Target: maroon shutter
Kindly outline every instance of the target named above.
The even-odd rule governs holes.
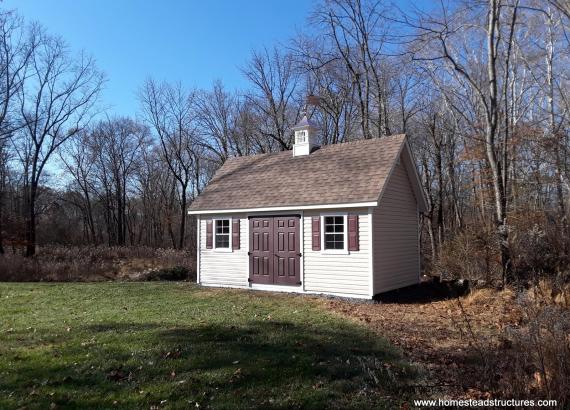
[[[348,251],[359,251],[359,240],[358,219],[358,215],[348,215]]]
[[[212,249],[213,247],[213,221],[211,220],[206,220],[206,248],[208,249]]]
[[[240,249],[240,220],[238,219],[232,219],[232,250],[236,250]]]
[[[320,222],[320,216],[316,216],[312,217],[312,250],[315,251],[319,251],[321,248]]]

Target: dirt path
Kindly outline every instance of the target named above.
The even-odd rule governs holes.
[[[499,293],[488,291],[479,291],[470,296],[449,298],[449,291],[436,284],[425,284],[409,289],[403,290],[386,295],[378,304],[359,304],[338,300],[330,300],[326,302],[329,308],[354,320],[362,321],[400,348],[408,358],[425,372],[421,385],[417,386],[418,393],[440,397],[457,398],[489,398],[492,382],[501,377],[499,368],[490,365],[488,358],[492,355],[497,355],[504,346],[499,333],[506,326],[517,326],[520,320],[520,315],[513,302],[513,294],[506,292]]]

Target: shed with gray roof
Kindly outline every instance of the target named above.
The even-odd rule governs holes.
[[[375,294],[418,283],[420,275],[419,214],[426,210],[426,201],[405,134],[318,147],[313,143],[315,128],[306,118],[295,127],[295,147],[290,151],[231,158],[218,170],[206,188],[191,204],[188,212],[198,219],[198,248],[197,252],[198,282],[203,285],[308,293],[320,293],[371,299]]]

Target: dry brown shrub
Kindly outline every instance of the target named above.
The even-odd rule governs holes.
[[[570,403],[570,311],[567,304],[569,284],[557,284],[552,281],[543,280],[535,286],[518,292],[513,300],[521,314],[521,322],[505,328],[500,336],[501,342],[496,352],[490,352],[486,358],[494,371],[501,376],[495,383],[496,393],[503,397],[509,397],[543,399],[556,399],[560,408],[566,408]],[[473,296],[473,302],[490,296],[486,293],[479,293],[479,296]]]
[[[542,276],[554,277],[568,268],[568,235],[560,235],[561,230],[559,218],[544,211],[526,211],[509,214],[509,245],[511,252],[513,268],[519,280],[533,280],[538,273]]]
[[[570,404],[570,312],[568,301],[570,294],[570,285],[560,277],[558,281],[544,278],[527,288],[507,288],[500,291],[493,289],[474,289],[466,296],[458,299],[466,311],[462,309],[466,321],[470,321],[473,331],[464,333],[469,335],[470,344],[476,351],[478,373],[482,382],[493,396],[503,398],[536,399],[556,399],[560,408],[567,408]],[[484,316],[489,314],[497,316],[496,325],[489,328],[478,327],[478,315]]]
[[[466,279],[473,281],[484,281],[487,283],[492,283],[500,278],[501,269],[499,256],[497,252],[496,237],[491,230],[470,228],[445,242],[440,252],[439,258],[434,264],[435,271],[443,280]]]
[[[190,252],[170,249],[158,249],[147,247],[117,247],[95,246],[72,247],[60,246],[47,246],[39,249],[37,255],[31,258],[27,258],[17,254],[7,254],[0,256],[0,281],[96,281],[122,279],[128,280],[133,279],[145,280],[145,276],[159,270],[171,269],[184,266],[189,272],[195,272],[195,258]]]
[[[556,305],[567,309],[570,308],[570,283],[561,283],[555,284],[556,282],[542,278],[538,281],[536,285],[529,290],[526,295],[528,301],[538,306],[551,305]]]
[[[553,278],[570,268],[570,247],[568,235],[561,235],[559,221],[553,216],[542,211],[513,213],[509,215],[509,247],[511,259],[510,263],[514,278],[519,282],[528,282],[532,280],[539,274],[543,277]],[[434,274],[445,280],[466,279],[473,281],[482,281],[489,285],[502,285],[502,269],[497,236],[494,227],[473,224],[461,232],[447,238],[440,250],[438,259],[430,265]]]

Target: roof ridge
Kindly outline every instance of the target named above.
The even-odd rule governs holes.
[[[237,156],[228,157],[226,161],[239,160],[239,159],[257,157],[275,155],[292,152],[292,150],[283,150],[281,151],[272,152],[256,153],[247,155]]]
[[[320,149],[324,149],[341,145],[346,145],[357,144],[365,142],[372,142],[372,141],[376,142],[384,140],[388,138],[392,139],[396,137],[406,137],[406,133],[403,133],[399,134],[395,134],[379,137],[364,139],[366,138],[362,138],[354,140],[341,142],[334,144],[328,144],[320,147]]]
[[[406,133],[402,133],[398,134],[394,134],[375,138],[367,138],[369,139],[362,138],[354,140],[348,141],[339,142],[334,144],[328,144],[320,146],[317,150],[322,150],[329,149],[335,147],[349,145],[354,145],[366,142],[370,142],[372,141],[376,142],[381,141],[387,139],[392,139],[398,137],[406,137]],[[245,158],[249,158],[265,156],[278,155],[293,152],[290,148],[289,150],[285,150],[273,152],[258,153],[240,156],[236,156],[228,157],[226,161],[231,161]]]

